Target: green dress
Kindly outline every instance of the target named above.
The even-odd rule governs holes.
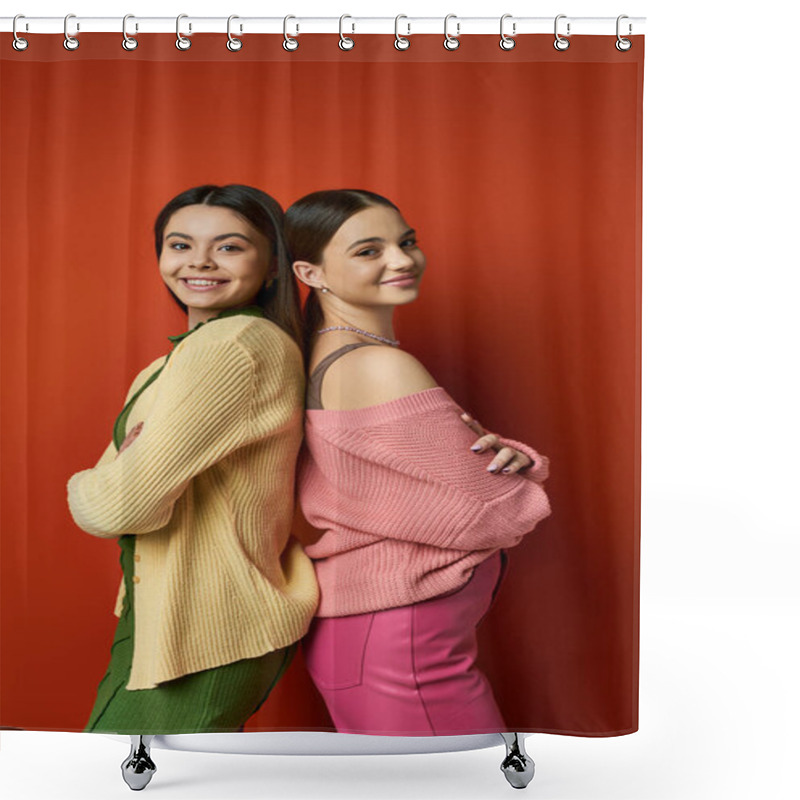
[[[98,688],[97,697],[85,731],[127,734],[166,734],[238,731],[265,700],[290,663],[296,649],[296,644],[266,654],[183,676],[160,684],[152,689],[126,690],[132,664],[134,636],[134,563],[135,535],[121,535],[119,539],[121,564],[125,588],[122,612],[114,635],[109,666]],[[125,406],[114,426],[114,443],[118,450],[125,438],[125,424],[131,408],[144,389],[157,378],[160,368],[137,392]],[[251,307],[223,312],[215,319],[237,313],[262,315],[260,307]],[[170,338],[174,346],[205,322],[186,333]]]

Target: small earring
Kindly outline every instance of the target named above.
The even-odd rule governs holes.
[[[324,287],[323,286],[321,290],[323,294],[324,293],[327,293],[329,291],[328,288]]]

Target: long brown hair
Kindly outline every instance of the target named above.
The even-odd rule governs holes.
[[[288,208],[285,215],[284,230],[292,261],[305,261],[317,265],[321,263],[323,251],[338,230],[351,216],[369,207],[386,206],[399,211],[396,205],[383,196],[366,190],[342,189],[317,191],[302,197]],[[308,365],[313,334],[323,321],[323,314],[316,292],[312,289],[307,296],[303,309],[303,351]]]
[[[160,212],[155,222],[154,228],[156,253],[159,259],[163,248],[164,231],[169,220],[176,211],[189,205],[207,205],[227,208],[244,218],[271,242],[276,275],[270,286],[262,285],[253,302],[262,308],[266,316],[292,337],[299,346],[303,347],[303,325],[298,288],[294,279],[283,229],[284,214],[280,205],[276,200],[261,190],[245,185],[232,184],[223,186],[205,185],[186,190],[169,201]],[[169,292],[182,310],[187,311],[186,305],[167,287]]]

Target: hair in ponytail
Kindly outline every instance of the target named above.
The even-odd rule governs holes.
[[[338,230],[351,216],[369,207],[384,206],[398,210],[396,205],[383,196],[364,190],[342,189],[319,191],[306,195],[291,205],[286,211],[284,227],[288,247],[293,261],[306,261],[312,264],[321,264],[323,251]],[[303,307],[303,349],[307,365],[313,336],[323,321],[323,315],[316,289],[311,289]]]

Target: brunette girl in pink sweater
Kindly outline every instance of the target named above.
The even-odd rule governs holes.
[[[323,535],[305,551],[313,559],[321,593],[320,607],[303,645],[309,670],[340,732],[395,735],[451,735],[505,731],[505,725],[485,676],[476,668],[476,627],[489,608],[504,569],[503,548],[513,547],[551,511],[542,484],[548,474],[548,459],[526,445],[488,433],[464,412],[415,357],[399,348],[393,329],[394,308],[416,300],[426,262],[413,231],[390,200],[363,190],[313,192],[287,209],[286,232],[296,277],[311,288],[306,307],[306,356],[309,375],[304,445],[298,468],[298,496],[305,516]]]

